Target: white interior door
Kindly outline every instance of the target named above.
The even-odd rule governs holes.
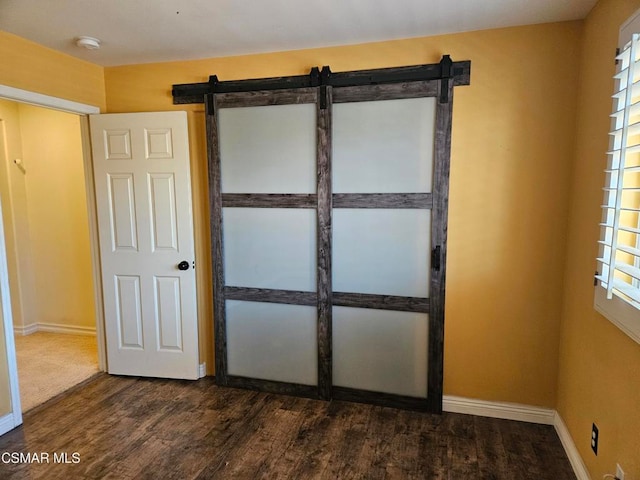
[[[191,379],[198,379],[198,344],[194,244],[187,123],[186,112],[162,112],[156,113],[108,114],[90,116],[105,315],[108,372],[112,374]]]

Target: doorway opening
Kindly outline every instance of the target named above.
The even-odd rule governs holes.
[[[84,165],[82,119],[79,115],[14,101],[0,99],[0,119],[3,124],[3,140],[0,170],[3,200],[3,221],[7,239],[7,258],[22,410],[27,411],[91,376],[99,371],[96,331],[96,309],[94,295],[90,228]]]

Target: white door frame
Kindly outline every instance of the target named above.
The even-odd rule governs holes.
[[[9,378],[9,385],[11,401],[11,412],[1,417],[0,418],[0,435],[16,427],[22,423],[22,416],[18,380],[12,315],[6,254],[6,246],[4,232],[4,226],[2,221],[2,203],[0,199],[0,305],[1,313],[0,318],[2,318],[4,326],[5,348],[7,359]]]
[[[89,223],[90,249],[92,260],[92,266],[96,323],[96,334],[99,371],[106,371],[107,365],[105,342],[105,329],[103,307],[101,273],[100,269],[95,190],[93,182],[93,168],[89,130],[88,115],[100,113],[99,107],[19,89],[10,86],[0,85],[0,99],[9,100],[62,111],[79,115],[80,119],[87,208]],[[10,300],[2,298],[2,304],[5,324],[6,338],[13,412],[14,419],[20,420],[13,426],[22,424],[22,418],[19,397],[17,367],[13,334],[13,326]],[[3,284],[2,294],[8,293]],[[0,281],[4,280],[0,270]],[[0,210],[0,221],[2,215]]]

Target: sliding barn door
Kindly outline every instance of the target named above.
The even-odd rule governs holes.
[[[219,382],[228,385],[259,387],[316,394],[318,382],[317,289],[317,124],[316,89],[291,92],[283,91],[257,97],[252,94],[219,96],[215,97],[214,115],[209,115],[209,129],[214,132],[213,163],[211,184],[215,189],[213,204],[214,257],[216,264],[216,325],[217,351],[216,375]]]
[[[333,109],[333,291],[333,376],[334,398],[374,401],[393,395],[396,402],[417,406],[428,398],[429,336],[429,309],[431,258],[431,241],[436,101],[433,97],[395,99],[396,93],[392,90],[381,99],[379,88],[359,87],[357,95],[342,94],[337,89]]]
[[[280,90],[208,94],[207,119],[209,142],[212,240],[215,292],[216,377],[217,383],[328,399],[335,398],[434,411],[441,411],[445,267],[452,84],[438,80],[347,87],[325,86]]]

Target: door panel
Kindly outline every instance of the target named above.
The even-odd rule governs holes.
[[[139,349],[144,349],[142,314],[142,310],[140,280],[140,276],[133,276],[115,275],[114,278],[116,283],[115,292],[115,305],[116,321],[118,330],[119,348],[122,349],[128,348]]]
[[[108,187],[108,205],[110,208],[110,217],[111,243],[113,252],[126,250],[137,251],[138,247],[138,238],[135,209],[136,211],[133,181],[133,174],[107,174],[109,182]]]
[[[90,119],[96,192],[105,313],[108,371],[113,374],[193,379],[198,378],[198,337],[194,261],[194,244],[186,112],[92,115]],[[178,264],[185,260],[188,270],[177,269]]]
[[[432,97],[337,104],[333,106],[333,193],[418,193],[431,192],[432,182],[436,100]]]
[[[103,130],[103,140],[100,144],[104,146],[104,158],[107,160],[131,160],[131,143],[130,130],[126,129],[119,129],[111,128]]]
[[[166,351],[183,352],[181,306],[182,302],[181,293],[181,281],[180,277],[173,276],[169,277],[158,277],[154,277],[156,306],[155,313],[158,346],[157,347],[159,351]]]
[[[148,195],[150,202],[151,218],[152,240],[152,251],[157,251],[161,250],[177,252],[178,248],[177,216],[176,207],[175,178],[174,173],[150,173],[148,177],[149,181],[149,191]]]
[[[229,374],[245,377],[307,385],[317,385],[317,362],[316,307],[228,300],[226,301],[228,356]]]
[[[312,291],[316,291],[316,211],[311,209],[251,208],[223,208],[224,242],[224,263],[226,279],[226,285],[259,288]]]
[[[429,290],[430,211],[414,209],[404,210],[382,209],[335,209],[333,213],[333,291],[417,297],[427,298]]]
[[[252,106],[254,97],[243,103],[238,96],[227,106],[215,107],[215,118],[208,118],[208,127],[220,132],[218,145],[210,159],[216,163],[213,182],[219,202],[211,206],[215,249],[221,244],[219,270],[224,272],[218,291],[216,345],[218,379],[221,384],[269,386],[280,391],[298,388],[312,390],[318,381],[316,306],[312,302],[316,292],[317,248],[317,213],[315,208],[317,137],[317,110],[314,102],[315,90],[303,98],[284,91],[273,92],[274,104]]]
[[[153,129],[144,129],[145,139],[145,154],[147,159],[173,159],[173,151],[172,130],[169,128],[157,128]]]
[[[428,339],[428,318],[427,314],[344,307],[333,307],[333,382],[335,386],[414,397],[427,398]]]
[[[376,402],[382,394],[386,400],[408,401],[411,406],[426,405],[429,391],[429,315],[417,307],[419,298],[428,303],[431,287],[432,204],[436,110],[435,97],[341,103],[333,106],[333,191],[339,194],[340,203],[334,202],[332,258],[333,292],[350,292],[349,298],[357,299],[360,294],[364,300],[356,306],[334,306],[332,310],[332,366],[334,393],[338,398],[355,398]],[[334,293],[338,302],[346,297]]]
[[[314,104],[296,104],[269,106],[232,108],[220,108],[219,115],[222,193],[314,193],[316,189],[316,110]]]

